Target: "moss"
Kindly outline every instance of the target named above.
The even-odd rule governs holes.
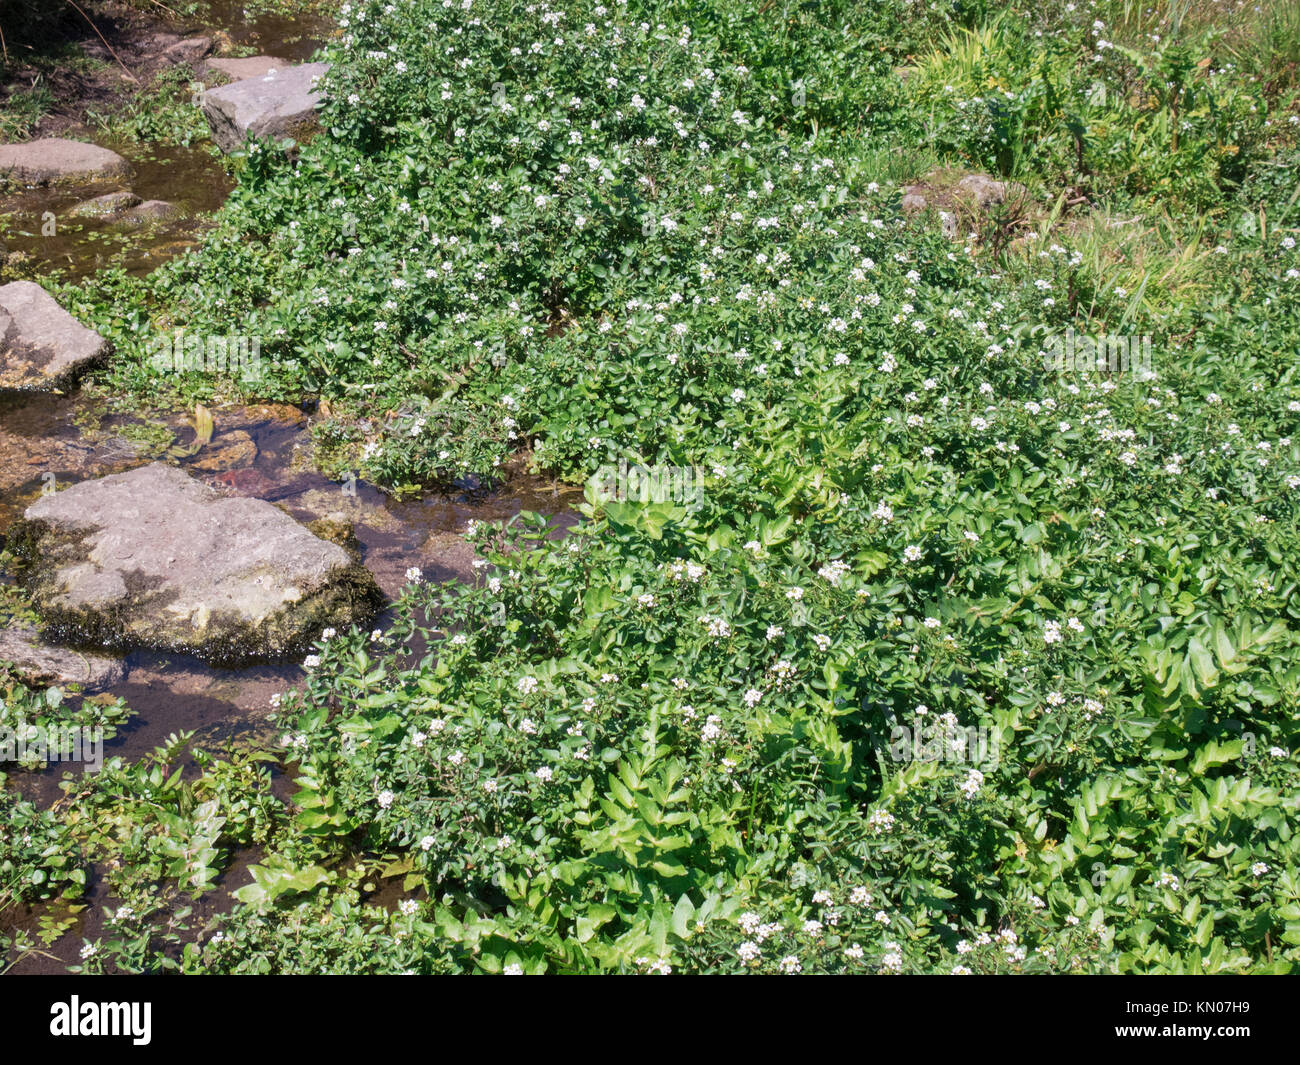
[[[341,547],[347,552],[354,562],[360,562],[362,545],[357,537],[352,522],[325,517],[308,523],[306,527],[317,537]]]

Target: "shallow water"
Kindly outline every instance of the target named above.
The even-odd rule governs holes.
[[[469,520],[504,521],[526,510],[550,516],[553,536],[561,536],[579,520],[572,507],[581,499],[581,490],[525,474],[514,475],[499,489],[430,494],[421,499],[397,503],[367,481],[335,482],[310,468],[310,416],[286,404],[212,409],[215,431],[209,443],[176,463],[221,491],[271,501],[303,523],[325,518],[350,524],[360,545],[361,559],[389,600],[401,594],[409,567],[420,567],[425,581],[474,580],[473,551],[462,535]],[[194,730],[197,744],[212,749],[230,741],[265,743],[276,738],[269,720],[271,696],[297,684],[304,676],[297,662],[222,670],[185,655],[141,650],[126,656],[127,678],[108,693],[125,698],[136,714],[105,747],[105,757],[138,758],[160,744],[171,732]],[[120,435],[146,423],[134,415],[108,418],[83,433],[85,400],[78,397],[39,396],[0,402],[0,468],[10,475],[0,479],[0,534],[40,495],[49,477],[58,487],[153,462],[149,449]],[[41,773],[14,773],[10,781],[29,797],[47,806],[59,797],[58,783],[67,767],[56,764]],[[161,423],[170,429],[176,446],[192,447],[195,434],[183,415],[167,415]],[[17,465],[23,448],[39,453],[46,466]],[[383,613],[374,624],[386,627]]]
[[[133,276],[142,276],[195,245],[211,223],[209,217],[222,206],[234,185],[222,160],[203,147],[125,145],[98,141],[128,159],[135,171],[130,181],[24,188],[0,198],[0,240],[11,257],[10,271],[33,278],[56,276],[66,280],[80,280],[109,265],[120,265]],[[183,212],[177,219],[137,228],[106,218],[77,218],[69,210],[84,201],[111,192],[130,190],[143,200],[162,200],[176,205]]]
[[[224,31],[236,46],[254,48],[258,53],[298,62],[308,61],[325,40],[337,32],[336,20],[315,13],[265,14],[248,19],[244,17],[245,0],[211,0],[206,13],[199,19],[205,29]]]
[[[387,597],[400,594],[408,567],[420,566],[427,581],[474,580],[473,551],[461,535],[469,520],[505,520],[527,509],[551,517],[551,536],[561,536],[576,523],[581,490],[529,475],[515,475],[497,490],[441,493],[398,503],[364,480],[349,484],[332,481],[310,468],[310,416],[294,407],[270,405],[213,409],[215,429],[211,442],[178,463],[210,483],[233,472],[234,487],[220,489],[274,501],[303,522],[331,516],[352,522],[364,562]],[[126,657],[127,677],[107,693],[124,699],[135,713],[104,746],[103,757],[135,761],[160,745],[174,732],[194,731],[191,747],[217,754],[233,746],[274,747],[280,731],[270,720],[272,696],[300,684],[305,675],[300,662],[218,669],[189,656],[140,649]],[[107,416],[87,432],[86,398],[38,395],[0,400],[0,469],[10,474],[0,481],[0,534],[41,493],[44,472],[63,484],[133,468],[153,459],[147,450],[118,434],[145,423],[136,416]],[[84,908],[68,931],[44,952],[14,965],[13,974],[61,973],[77,962],[81,942],[105,934],[104,908],[116,905],[99,870],[92,868]],[[234,906],[233,891],[251,880],[246,868],[261,857],[253,848],[232,855],[215,891],[191,902],[195,925]],[[42,772],[12,771],[7,784],[43,808],[57,806],[66,776],[78,776],[83,768],[54,763]],[[68,913],[65,903],[14,907],[0,915],[3,930],[37,932],[41,917]],[[282,767],[272,767],[272,792],[283,802],[289,802],[295,786]],[[180,445],[192,445],[194,434],[181,414],[163,419]],[[53,465],[12,469],[26,447]],[[193,777],[199,770],[188,752],[172,765]],[[385,891],[397,898],[395,885],[380,886],[371,902],[385,904]],[[385,629],[390,618],[382,612],[373,625]],[[241,434],[246,434],[257,448],[252,458]]]

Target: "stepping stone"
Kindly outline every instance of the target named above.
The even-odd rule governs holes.
[[[202,96],[202,107],[212,132],[214,142],[227,153],[242,145],[246,136],[277,139],[289,137],[299,141],[318,128],[316,109],[322,97],[315,84],[330,68],[327,63],[312,63],[288,67],[260,77],[250,78],[207,90]]]
[[[292,62],[265,55],[243,58],[219,58],[207,60],[205,64],[207,68],[221,72],[236,81],[265,76],[270,73],[282,71],[293,67]]]
[[[60,647],[44,641],[32,625],[15,622],[0,631],[0,660],[11,663],[20,681],[32,687],[78,685],[86,692],[99,691],[122,683],[126,677],[126,668],[120,660]]]
[[[140,197],[129,191],[119,191],[106,194],[77,204],[69,210],[69,214],[75,217],[101,218],[119,214],[141,203]]]
[[[0,287],[0,391],[50,391],[69,387],[79,375],[108,353],[108,344],[99,334],[78,322],[36,283],[16,281]]]
[[[47,138],[16,144],[0,145],[0,177],[8,176],[14,180],[28,184],[125,179],[133,173],[130,164],[117,153],[93,144],[59,138]]]
[[[181,215],[183,211],[177,206],[169,202],[160,200],[147,200],[123,212],[118,220],[123,224],[136,226],[170,221]]]
[[[156,462],[129,472],[83,482],[34,502],[10,531],[9,547],[17,561],[16,570],[49,634],[69,643],[122,650],[141,647],[192,654],[222,665],[281,659],[303,651],[323,628],[365,622],[373,615],[379,599],[372,577],[344,548],[317,537],[277,507],[259,499],[224,496],[174,467]]]

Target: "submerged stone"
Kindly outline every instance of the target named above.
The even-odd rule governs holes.
[[[75,684],[87,692],[94,692],[119,684],[126,679],[125,665],[118,659],[80,652],[76,650],[51,644],[42,639],[34,627],[23,623],[13,623],[0,631],[0,659],[12,664],[17,675],[25,684],[35,687],[61,686]]]
[[[178,206],[169,202],[157,199],[144,201],[122,213],[119,220],[122,224],[139,226],[170,221],[180,216],[182,212]]]
[[[69,214],[76,217],[104,217],[116,215],[140,204],[140,197],[129,191],[112,192],[80,203],[69,209]]]
[[[226,497],[175,467],[156,462],[129,472],[84,482],[35,502],[15,526],[10,539],[20,577],[47,629],[65,642],[123,650],[142,647],[190,653],[219,664],[282,659],[302,651],[325,626],[343,627],[370,619],[378,604],[379,594],[369,573],[342,547],[320,539],[272,504],[247,497]]]

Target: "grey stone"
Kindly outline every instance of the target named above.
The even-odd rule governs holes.
[[[167,46],[162,52],[162,56],[165,60],[175,63],[192,63],[205,57],[213,49],[213,41],[207,36],[196,36],[180,40]]]
[[[927,201],[919,192],[915,192],[905,189],[905,193],[901,202],[901,208],[907,215],[915,214],[925,210],[927,206]]]
[[[120,180],[129,177],[132,171],[129,163],[115,152],[93,144],[59,138],[46,138],[16,144],[0,145],[0,175],[29,184],[45,184],[70,181]]]
[[[206,68],[217,71],[236,81],[265,76],[273,71],[278,72],[291,68],[293,64],[289,61],[269,56],[261,55],[241,58],[216,58],[207,60],[205,64]]]
[[[208,90],[202,96],[202,106],[212,132],[214,142],[224,151],[229,152],[240,146],[248,134],[258,138],[291,138],[301,140],[317,128],[316,108],[322,98],[314,83],[330,69],[326,63],[311,63],[289,67],[261,77],[250,78]]]
[[[955,187],[954,194],[972,203],[981,210],[1004,203],[1009,198],[1023,194],[1023,187],[1015,183],[1004,182],[982,174],[971,174],[961,179]]]
[[[120,684],[125,680],[128,671],[119,659],[90,654],[46,643],[31,625],[15,622],[0,631],[0,660],[12,663],[19,679],[33,687],[61,686],[75,684],[87,692],[94,692]]]
[[[85,481],[34,502],[11,530],[10,541],[18,573],[48,631],[70,643],[121,649],[144,647],[191,653],[220,664],[282,658],[301,650],[326,626],[342,627],[370,619],[379,598],[372,577],[344,548],[320,539],[271,503],[244,497],[226,497],[174,467],[156,462],[126,473]]]
[[[69,210],[69,214],[75,217],[106,217],[116,215],[141,203],[140,197],[129,191],[116,191],[77,204]]]
[[[83,372],[108,352],[107,342],[97,333],[78,322],[36,283],[16,281],[0,287],[0,391],[48,391],[67,387]]]
[[[165,222],[174,219],[182,214],[181,209],[175,205],[166,201],[158,200],[147,200],[122,213],[119,220],[124,225],[141,225]]]

